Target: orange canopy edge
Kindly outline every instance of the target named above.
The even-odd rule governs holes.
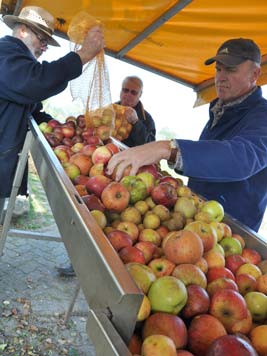
[[[253,39],[259,46],[263,56],[262,73],[257,84],[262,85],[267,83],[267,28],[266,24],[267,12],[267,0],[215,0],[136,0],[131,2],[127,0],[60,0],[56,1],[46,0],[4,0],[0,0],[1,14],[18,14],[22,7],[31,5],[40,6],[52,13],[56,19],[56,34],[67,39],[67,30],[72,17],[81,11],[85,11],[100,21],[104,26],[105,31],[106,53],[111,56],[155,73],[192,88],[198,95],[194,106],[206,104],[216,97],[213,81],[214,71],[214,66],[205,66],[204,61],[215,54],[221,43],[228,39],[241,37]]]

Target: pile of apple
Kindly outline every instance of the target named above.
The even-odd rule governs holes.
[[[39,126],[40,130],[43,132],[51,146],[55,147],[61,144],[71,147],[78,142],[77,150],[80,150],[81,144],[102,144],[110,139],[110,135],[121,141],[127,138],[132,130],[132,126],[125,117],[125,107],[115,104],[113,104],[108,107],[89,112],[88,115],[78,115],[77,117],[71,116],[67,117],[64,123],[61,123],[57,120],[52,119],[48,122],[42,122]]]
[[[54,151],[91,213],[113,247],[117,252],[133,279],[144,295],[143,301],[137,316],[136,330],[128,346],[132,354],[155,356],[189,355],[202,356],[267,356],[267,259],[256,250],[246,247],[243,237],[232,232],[230,226],[223,222],[224,212],[223,208],[216,200],[205,201],[195,194],[180,180],[160,172],[157,166],[151,165],[142,167],[135,176],[129,176],[129,167],[119,182],[114,181],[114,177],[106,174],[105,168],[111,156],[119,151],[118,147],[112,143],[75,143],[71,146],[61,144],[54,147]]]

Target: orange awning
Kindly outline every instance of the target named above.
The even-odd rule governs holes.
[[[74,15],[81,11],[86,11],[105,25],[106,53],[116,58],[135,65],[176,81],[190,87],[197,92],[196,106],[211,101],[215,96],[213,81],[214,68],[203,64],[205,59],[215,54],[217,49],[222,42],[230,38],[239,37],[251,38],[260,46],[263,56],[262,76],[260,77],[259,84],[267,84],[267,28],[266,24],[267,14],[267,0],[183,0],[179,1],[163,0],[137,0],[133,1],[125,0],[59,0],[55,1],[47,0],[2,0],[1,9],[1,14],[17,14],[22,6],[34,5],[43,7],[52,13],[57,20],[56,27],[57,34],[66,38],[69,23]]]

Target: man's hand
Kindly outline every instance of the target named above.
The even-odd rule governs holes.
[[[138,121],[138,117],[136,112],[133,108],[129,107],[127,107],[125,111],[125,117],[129,123],[133,125]]]
[[[83,64],[85,64],[96,56],[104,47],[104,36],[103,31],[101,26],[94,26],[94,27],[90,29],[85,37],[81,48],[76,52],[80,57]]]
[[[169,159],[170,153],[171,153],[169,141],[155,141],[139,146],[129,148],[118,153],[112,156],[108,163],[107,172],[110,176],[116,167],[116,179],[118,182],[121,178],[125,169],[129,166],[131,166],[131,171],[130,169],[129,175],[135,175],[140,167],[145,165],[157,163],[162,159]]]

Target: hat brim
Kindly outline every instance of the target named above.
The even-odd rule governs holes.
[[[54,46],[60,47],[60,45],[44,27],[40,25],[35,22],[29,20],[25,20],[13,15],[5,15],[3,18],[3,22],[9,27],[12,29],[13,29],[16,23],[21,23],[23,24],[32,26],[37,30],[45,35],[46,35],[47,41],[49,45]]]
[[[215,56],[206,60],[204,63],[206,64],[204,65],[209,65],[215,62],[219,62],[226,66],[232,67],[240,64],[246,60],[246,59],[242,57],[234,56],[226,54],[219,54]]]

